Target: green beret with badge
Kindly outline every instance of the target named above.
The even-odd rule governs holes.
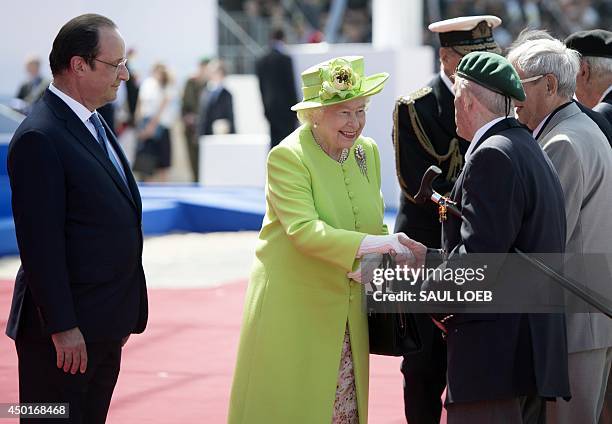
[[[456,75],[460,77],[474,82],[494,92],[520,101],[524,101],[526,97],[520,78],[515,69],[506,58],[497,54],[488,52],[472,52],[463,57],[457,68]]]

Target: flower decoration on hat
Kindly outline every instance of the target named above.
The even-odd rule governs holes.
[[[349,98],[359,92],[361,80],[360,76],[352,69],[350,62],[343,59],[336,59],[327,66],[320,69],[320,76],[322,83],[319,95],[322,100],[328,100],[336,96],[338,96],[343,99]]]

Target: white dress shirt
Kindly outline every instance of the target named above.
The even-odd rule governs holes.
[[[77,116],[83,123],[95,139],[98,140],[96,129],[90,119],[93,113],[97,113],[97,111],[92,112],[79,102],[60,90],[51,83],[49,86],[49,90],[56,95],[67,104],[67,105]],[[111,153],[118,164],[123,167],[119,158],[119,157],[110,142],[106,142],[107,150]],[[110,137],[107,133],[107,138],[111,138]]]
[[[537,139],[537,138],[543,127],[545,123],[548,119],[550,115],[551,114],[549,114],[544,117],[544,118],[533,131],[532,133],[533,137]]]
[[[466,163],[471,155],[481,137],[493,126],[500,121],[507,118],[503,117],[498,117],[489,122],[478,129],[474,135],[474,136],[465,155],[465,159],[464,163]]]

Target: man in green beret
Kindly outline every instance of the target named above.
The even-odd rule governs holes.
[[[441,230],[436,207],[432,204],[416,204],[413,197],[419,189],[421,178],[430,165],[437,165],[443,172],[443,176],[435,181],[435,189],[441,193],[449,193],[463,165],[463,157],[469,146],[469,142],[457,135],[455,126],[453,81],[455,69],[463,56],[473,51],[502,52],[493,39],[493,29],[501,24],[501,19],[491,15],[457,17],[433,23],[427,28],[439,36],[440,72],[424,87],[397,100],[394,111],[393,139],[396,157],[398,181],[402,192],[399,211],[396,219],[395,232],[403,232],[412,238],[432,247],[440,247]],[[434,326],[426,315],[417,314],[416,318],[423,346],[422,351],[404,356],[401,369],[404,377],[404,406],[406,420],[411,423],[437,424],[440,420],[442,406],[441,397],[446,385],[446,345],[439,330]]]
[[[468,253],[494,253],[507,254],[517,248],[524,252],[562,253],[565,247],[565,219],[562,189],[552,165],[529,132],[512,117],[512,101],[525,101],[525,94],[517,73],[506,59],[496,54],[485,52],[467,54],[460,62],[455,78],[455,115],[458,135],[470,141],[463,169],[452,189],[451,198],[462,210],[462,219],[449,214],[442,226],[442,251],[434,251],[413,240],[405,242],[417,259],[416,266],[436,267],[444,260],[447,268],[463,261]],[[562,314],[505,313],[501,314],[466,313],[444,314],[435,313],[431,317],[447,335],[447,390],[446,407],[449,424],[498,423],[546,423],[545,399],[570,396],[568,376],[565,320]],[[504,260],[496,276],[496,283],[511,286],[516,282],[516,273],[511,264]]]

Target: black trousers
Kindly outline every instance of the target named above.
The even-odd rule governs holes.
[[[448,424],[546,424],[546,403],[544,399],[536,396],[523,396],[514,398],[498,400],[480,401],[461,403],[453,403],[446,406],[447,410],[447,420]]]
[[[442,337],[442,333],[433,323],[428,314],[415,314],[416,322],[422,342],[422,350],[417,353],[404,356],[402,363],[401,370],[404,377],[404,407],[406,420],[410,424],[439,424],[442,408],[441,396],[446,385],[446,344]]]
[[[119,375],[121,355],[121,341],[87,343],[88,365],[85,374],[78,373],[73,375],[57,368],[55,347],[51,341],[36,341],[24,340],[17,338],[16,345],[18,357],[19,387],[19,393],[20,403],[69,403],[70,419],[52,419],[53,422],[81,424],[101,424],[105,422],[113,391]],[[31,424],[35,423],[48,424],[50,419],[42,418],[22,418],[20,422]]]

